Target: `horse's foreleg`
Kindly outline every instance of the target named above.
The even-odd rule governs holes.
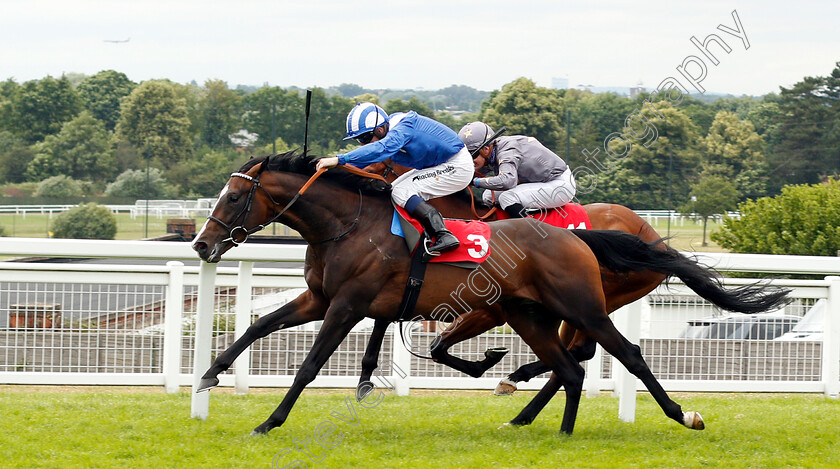
[[[211,366],[202,377],[197,392],[206,391],[218,385],[218,374],[223,372],[230,368],[237,357],[249,346],[258,339],[262,338],[275,331],[295,326],[316,320],[323,319],[327,308],[327,303],[323,298],[314,294],[311,290],[307,290],[292,301],[273,312],[262,317],[249,326],[243,335],[215,359]]]
[[[370,380],[373,372],[378,366],[378,358],[387,328],[390,322],[383,320],[376,320],[363,358],[361,363],[362,369],[359,382],[356,389],[356,397],[357,401],[363,400],[369,393],[373,391],[374,387]]]
[[[487,370],[496,364],[504,357],[508,350],[501,348],[486,349],[484,359],[479,361],[469,361],[450,355],[447,350],[455,344],[472,338],[494,327],[504,324],[504,321],[498,313],[498,309],[494,311],[486,310],[474,310],[469,313],[462,315],[433,341],[430,352],[435,361],[443,364],[476,378],[481,376]]]
[[[297,373],[291,386],[278,407],[265,422],[255,428],[252,434],[265,434],[273,428],[280,426],[284,423],[294,404],[304,388],[313,381],[319,371],[345,338],[350,331],[364,316],[362,312],[343,306],[339,307],[331,306],[311,349]]]

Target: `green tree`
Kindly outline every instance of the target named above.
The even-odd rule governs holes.
[[[114,130],[120,117],[120,106],[121,100],[130,94],[137,85],[133,82],[123,73],[112,70],[105,70],[86,78],[79,83],[77,90],[83,101],[86,109],[97,119],[104,122],[105,128],[110,131]]]
[[[698,149],[699,130],[685,113],[661,100],[638,111],[656,128],[658,136],[646,146],[623,134],[610,141],[608,153],[604,148],[590,149],[593,154],[598,149],[597,155],[587,157],[583,165],[595,174],[578,173],[577,184],[577,197],[584,202],[606,202],[626,205],[634,209],[674,209],[688,201],[691,183],[697,180],[700,169],[701,155]]]
[[[304,99],[300,97],[296,91],[284,90],[278,87],[263,87],[245,97],[245,108],[244,119],[245,128],[250,132],[259,135],[258,145],[270,144],[277,136],[288,142],[302,142],[303,136]]]
[[[177,191],[163,178],[161,169],[155,168],[150,168],[149,175],[149,189],[147,194],[147,174],[145,170],[127,170],[120,174],[114,182],[108,184],[104,192],[105,196],[132,197],[138,199],[164,199],[172,196]]]
[[[48,135],[56,134],[64,123],[76,116],[82,109],[81,100],[66,77],[56,79],[49,76],[40,80],[35,80],[24,83],[11,107],[13,131],[30,144],[41,140]]]
[[[35,145],[36,156],[29,164],[26,171],[28,179],[35,181],[51,176],[62,174],[78,180],[99,181],[113,177],[115,165],[114,153],[111,144],[111,136],[102,121],[95,119],[88,111],[83,111],[78,117],[66,123],[58,134],[47,136],[43,142]]]
[[[836,256],[840,246],[840,181],[831,180],[824,184],[786,186],[778,196],[745,201],[738,206],[741,215],[739,219],[726,219],[722,228],[711,235],[712,239],[722,246],[734,252],[749,253]]]
[[[178,181],[177,185],[181,196],[190,198],[203,197],[211,197],[217,195],[219,190],[227,182],[231,173],[242,166],[233,162],[237,158],[241,158],[241,154],[234,150],[225,151],[205,148],[206,151],[199,152],[195,157],[177,164],[166,172],[166,178],[171,181]]]
[[[235,133],[241,127],[240,120],[242,109],[242,99],[238,94],[229,89],[224,81],[218,80],[206,80],[203,95],[199,104],[201,119],[201,141],[206,145],[213,148],[230,147],[231,143],[229,136]]]
[[[413,110],[419,114],[431,118],[435,118],[435,113],[425,104],[415,97],[411,97],[408,102],[405,101],[399,98],[390,100],[385,104],[384,109],[389,115],[396,112],[404,112]]]
[[[779,103],[781,118],[778,134],[778,142],[773,147],[773,151],[768,157],[771,171],[774,177],[770,182],[770,188],[774,193],[784,184],[818,183],[825,177],[840,173],[840,159],[837,152],[840,147],[840,62],[837,62],[833,71],[826,77],[807,77],[790,88],[781,88]]]
[[[93,203],[80,205],[58,215],[52,225],[52,237],[57,238],[84,239],[114,239],[117,231],[116,217],[106,207]]]
[[[735,114],[725,111],[720,111],[716,115],[707,135],[702,142],[705,160],[703,164],[705,172],[735,181],[737,190],[745,197],[752,198],[765,195],[766,177],[766,164],[763,141],[756,132],[751,122],[740,120]]]
[[[479,116],[481,120],[496,129],[506,125],[509,135],[515,134],[533,136],[550,149],[559,148],[565,137],[565,122],[563,121],[564,103],[557,91],[548,88],[538,87],[532,80],[525,78],[519,78],[503,86],[501,90],[493,91],[487,101],[484,102]]]
[[[167,81],[153,80],[141,83],[122,103],[121,116],[116,131],[119,136],[152,159],[156,166],[167,168],[191,156],[193,147],[190,129],[192,124],[189,120],[186,99],[178,97],[178,91],[175,85]]]
[[[683,214],[692,213],[703,221],[703,227],[702,246],[707,246],[706,235],[708,219],[716,215],[725,215],[727,211],[735,208],[739,195],[734,183],[720,175],[707,174],[701,176],[698,182],[691,187],[691,200],[683,205],[680,210]]]
[[[356,84],[344,83],[336,87],[337,91],[343,96],[347,98],[352,98],[356,96],[360,95],[366,92],[367,90]]]
[[[8,131],[0,131],[0,181],[16,183],[25,181],[25,173],[28,165],[35,155],[31,148],[20,138]]]
[[[14,104],[18,101],[18,97],[22,87],[12,79],[10,78],[0,83],[0,132],[4,131],[13,132],[17,130],[14,120]]]
[[[683,95],[679,107],[690,119],[697,127],[701,134],[706,134],[714,119],[717,110],[710,105],[689,95]]]
[[[40,182],[34,195],[37,197],[56,198],[54,199],[77,197],[82,195],[82,187],[79,182],[65,175],[58,175],[45,179]]]

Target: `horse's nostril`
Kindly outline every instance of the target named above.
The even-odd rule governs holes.
[[[207,243],[198,241],[193,243],[193,249],[198,252],[201,252],[206,251],[207,247]]]

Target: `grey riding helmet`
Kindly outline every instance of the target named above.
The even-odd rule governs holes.
[[[475,121],[467,124],[461,128],[458,134],[459,138],[465,145],[470,153],[476,153],[479,148],[489,143],[489,141],[494,135],[493,129],[485,123],[479,121]]]

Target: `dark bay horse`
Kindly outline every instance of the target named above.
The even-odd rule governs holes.
[[[247,345],[273,331],[321,318],[325,319],[311,349],[279,407],[253,432],[262,434],[284,423],[295,401],[355,324],[365,317],[393,321],[408,274],[409,256],[403,240],[390,234],[389,226],[393,209],[388,195],[371,191],[372,181],[332,170],[310,187],[304,198],[295,196],[315,169],[313,158],[289,154],[253,159],[232,175],[193,245],[202,260],[217,263],[226,251],[269,222],[279,221],[297,230],[308,243],[305,270],[308,292],[281,309],[256,321],[229,349],[220,355],[205,375],[201,387],[206,389],[218,383],[216,376]],[[538,395],[553,395],[562,385],[566,388],[566,403],[560,430],[572,434],[582,389],[584,371],[560,341],[557,330],[564,320],[595,340],[643,382],[667,416],[691,429],[703,429],[703,419],[695,412],[685,412],[669,398],[645,364],[638,347],[627,341],[615,328],[607,315],[599,264],[623,272],[651,270],[672,274],[683,269],[703,269],[688,259],[652,248],[638,237],[613,231],[572,231],[546,226],[537,231],[527,220],[508,220],[491,223],[490,257],[493,267],[483,270],[486,282],[494,282],[501,296],[491,299],[467,288],[460,298],[474,309],[494,307],[552,371],[550,380]],[[459,285],[470,283],[475,272],[446,265],[431,264],[414,314],[429,319]],[[706,285],[712,297],[734,309],[766,310],[784,301],[787,292],[744,288],[732,291],[722,289],[707,272]]]
[[[467,340],[504,323],[497,309],[482,309],[463,314],[440,335],[429,351],[436,361],[477,378],[503,358],[505,351],[492,349],[485,352],[486,359],[476,362],[466,361],[450,355],[447,351],[455,344]],[[666,279],[666,275],[657,271],[614,272],[602,267],[601,276],[608,313],[612,312],[647,295]],[[630,209],[620,205],[603,203],[583,204],[594,230],[616,230],[635,235],[649,243],[661,241],[660,235],[643,219]],[[462,219],[477,219],[480,211],[487,214],[480,216],[487,221],[497,221],[496,211],[489,211],[490,207],[477,208],[467,189],[459,193],[428,201],[446,217]],[[561,340],[579,362],[591,359],[595,351],[593,340],[575,329],[569,322],[563,322],[560,332]],[[363,361],[359,389],[369,380],[376,367],[379,351],[388,323],[381,322],[376,324]],[[535,362],[521,367],[500,382],[495,391],[497,395],[512,394],[516,389],[516,383],[527,380],[550,370],[543,364]],[[366,171],[393,179],[411,169],[395,164],[377,163],[366,167]],[[666,251],[668,246],[661,244],[656,247]]]

